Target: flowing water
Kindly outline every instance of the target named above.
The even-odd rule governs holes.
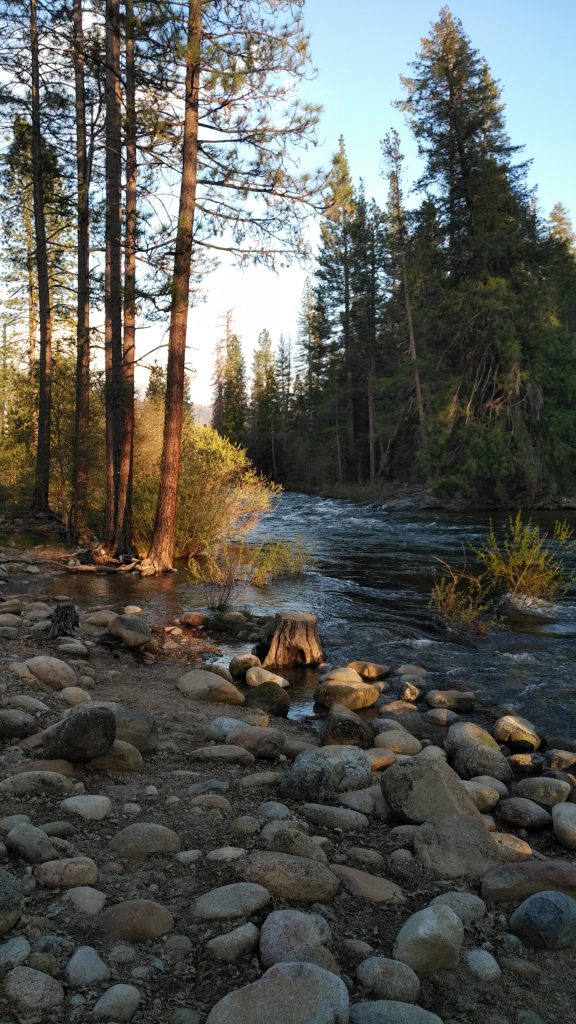
[[[555,607],[555,623],[497,629],[470,642],[457,642],[439,631],[428,606],[435,555],[452,562],[461,560],[464,545],[480,545],[486,537],[489,516],[476,512],[466,514],[437,511],[401,511],[297,494],[285,494],[261,521],[250,539],[302,537],[314,554],[314,568],[299,579],[283,579],[263,589],[247,588],[238,602],[258,613],[299,609],[316,613],[328,660],[342,665],[355,657],[397,665],[416,662],[433,671],[439,687],[468,682],[486,701],[511,704],[551,733],[576,730],[576,591],[572,591]],[[141,580],[135,575],[84,575],[55,580],[54,588],[88,604],[124,601],[145,604],[149,617],[165,620],[179,614],[183,609],[203,607],[203,589],[186,581],[185,569],[169,577]],[[314,673],[292,680],[292,714],[310,712]],[[548,530],[557,516],[551,513],[537,513],[532,518]],[[227,656],[235,647],[229,646],[222,650]]]

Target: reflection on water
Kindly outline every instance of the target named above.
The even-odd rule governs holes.
[[[428,605],[435,555],[452,562],[461,559],[464,544],[480,545],[486,534],[489,518],[480,513],[457,514],[435,511],[403,512],[296,494],[281,495],[274,510],[263,518],[252,537],[289,538],[298,533],[315,552],[315,569],[300,579],[284,579],[262,589],[248,588],[237,602],[262,615],[276,610],[308,610],[317,614],[328,659],[340,663],[360,657],[396,665],[416,661],[437,673],[439,685],[468,681],[489,700],[516,704],[524,714],[551,730],[565,732],[576,727],[576,594],[570,593],[560,603],[557,623],[537,625],[529,630],[494,630],[489,636],[467,644],[453,642],[437,631]],[[141,579],[137,576],[84,574],[55,580],[54,589],[86,604],[127,603],[145,604],[150,618],[165,621],[184,610],[202,607],[205,600],[201,586],[189,583],[184,569],[168,577]],[[310,711],[310,687],[314,681],[309,678],[290,690],[296,712]],[[532,516],[547,529],[556,517],[551,512]]]

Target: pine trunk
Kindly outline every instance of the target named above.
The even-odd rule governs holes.
[[[40,87],[39,44],[36,0],[30,0],[31,79],[32,162],[34,219],[40,332],[38,422],[33,510],[39,514],[49,511],[50,442],[51,428],[52,352],[52,323],[44,201],[40,107]]]
[[[116,520],[120,454],[121,414],[122,318],[121,173],[121,104],[119,0],[107,0],[105,34],[106,66],[105,143],[106,212],[105,223],[105,368],[106,442],[106,501],[104,530],[105,540],[109,545],[113,545]]]
[[[197,174],[199,77],[201,64],[202,0],[190,0],[188,11],[184,124],[181,185],[172,290],[165,415],[159,496],[153,537],[147,560],[157,571],[168,571],[172,568],[174,553],[182,433],[186,342]]]
[[[134,379],[136,312],[136,239],[137,217],[137,160],[134,15],[132,0],[126,0],[125,7],[126,22],[125,85],[126,114],[125,120],[126,168],[125,206],[124,303],[121,432],[119,459],[119,470],[114,543],[115,555],[129,555],[133,554],[131,521],[132,517],[131,499],[133,459],[134,415]]]
[[[73,459],[72,502],[70,527],[75,541],[88,532],[88,467],[89,433],[90,359],[90,327],[89,236],[90,228],[89,205],[89,177],[86,123],[85,72],[82,0],[73,0],[72,18],[73,22],[73,55],[75,87],[77,196],[77,333],[75,416],[75,429]]]
[[[283,667],[318,664],[324,660],[324,655],[317,632],[317,616],[310,613],[286,613],[277,613],[273,630],[269,643],[269,649],[263,662],[264,667],[272,666]]]

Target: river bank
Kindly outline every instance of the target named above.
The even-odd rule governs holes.
[[[3,639],[0,675],[5,746],[0,757],[2,802],[0,890],[2,1017],[88,1024],[97,1019],[165,1024],[239,1024],[273,1020],[277,1024],[439,1024],[532,1024],[570,1021],[576,994],[573,972],[576,871],[572,827],[555,819],[573,816],[575,737],[559,738],[565,753],[545,741],[537,724],[517,738],[494,732],[505,708],[486,708],[473,696],[474,678],[455,687],[428,670],[424,656],[414,665],[389,664],[371,725],[345,709],[307,726],[245,705],[251,688],[210,673],[224,704],[193,699],[207,674],[201,658],[214,657],[214,643],[197,627],[174,624],[195,642],[183,645],[179,633],[158,632],[135,653],[89,618],[103,614],[81,607],[80,641],[88,653],[72,653],[42,637],[38,577],[22,562],[1,595],[23,594],[19,616],[12,597],[17,635]],[[563,890],[570,899],[551,915],[556,923],[534,946],[534,906],[529,927],[514,915],[534,891]],[[121,743],[88,761],[78,760],[73,738],[111,741],[102,720],[114,721]],[[75,730],[36,743],[37,731],[66,721],[72,708]],[[57,659],[50,683],[35,676],[47,657]],[[141,619],[155,625],[145,605]]]

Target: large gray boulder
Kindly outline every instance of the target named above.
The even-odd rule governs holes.
[[[479,814],[472,800],[457,774],[444,761],[412,758],[401,763],[397,763],[389,767],[382,776],[381,785],[384,798],[400,820],[408,823],[419,824],[435,816],[452,813],[478,818]]]
[[[108,630],[111,635],[121,640],[123,644],[129,648],[134,649],[141,647],[150,641],[152,636],[150,628],[144,620],[138,616],[124,615],[119,615],[108,621]]]
[[[307,963],[281,963],[273,966],[258,980],[223,997],[212,1009],[205,1024],[240,1024],[245,1021],[251,1024],[307,1024],[349,1024],[349,999],[347,987],[338,976],[315,965]]]
[[[194,701],[238,705],[244,704],[245,700],[243,695],[234,684],[209,671],[200,669],[189,671],[179,678],[177,684],[177,689],[189,699]]]
[[[282,779],[281,792],[286,797],[298,800],[321,802],[326,801],[339,792],[368,786],[371,781],[371,764],[368,755],[359,748],[351,746],[331,746],[300,752]]]
[[[464,927],[462,921],[448,906],[437,905],[427,907],[409,917],[398,933],[393,949],[393,957],[408,965],[418,975],[426,974],[442,969],[449,969],[457,966],[464,937]]]
[[[38,738],[38,744],[45,752],[49,758],[67,760],[73,762],[83,762],[107,753],[114,741],[116,732],[116,721],[112,709],[95,706],[81,706],[59,722],[43,731]]]
[[[554,950],[576,946],[576,900],[561,892],[555,891],[542,891],[527,898],[512,914],[509,921],[509,928],[529,947]]]
[[[509,859],[504,848],[498,844],[479,817],[471,817],[457,813],[436,816],[422,825],[416,834],[414,841],[414,848],[420,862],[437,877],[449,877],[482,876],[495,865]]]

